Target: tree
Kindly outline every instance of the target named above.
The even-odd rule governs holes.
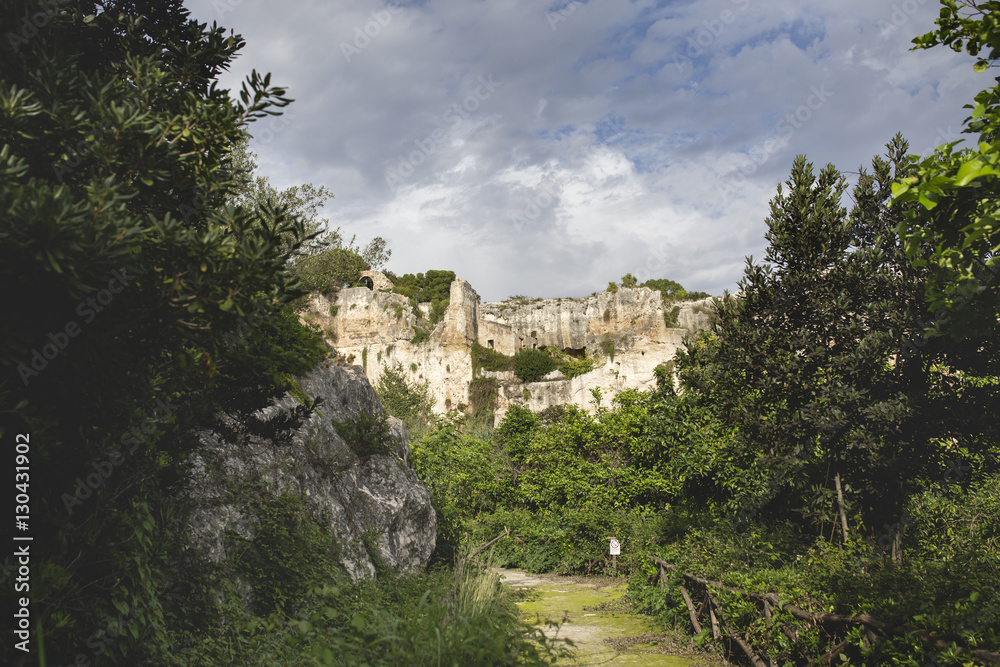
[[[283,207],[291,214],[302,218],[307,234],[314,237],[311,242],[299,248],[299,253],[305,255],[316,254],[328,246],[341,247],[343,240],[340,228],[329,230],[329,219],[320,217],[320,211],[327,201],[334,198],[334,194],[324,186],[317,187],[310,183],[279,190],[272,186],[268,178],[258,173],[257,155],[249,149],[250,134],[246,134],[233,146],[231,161],[233,174],[236,184],[230,198],[232,204],[252,208],[267,205],[274,207]]]
[[[796,158],[786,192],[780,185],[770,207],[765,262],[757,265],[749,257],[738,297],[720,299],[711,334],[678,358],[682,381],[720,407],[726,421],[737,426],[742,446],[759,454],[761,464],[789,480],[794,493],[783,498],[790,508],[806,511],[800,496],[811,489],[827,489],[842,478],[857,509],[870,518],[890,517],[933,454],[933,439],[951,433],[956,424],[940,418],[943,396],[935,396],[931,388],[942,380],[938,365],[955,353],[939,342],[925,345],[918,354],[909,353],[905,343],[923,332],[925,270],[910,264],[894,231],[907,207],[889,207],[891,183],[907,174],[906,143],[898,136],[887,145],[887,159],[875,158],[871,172],[861,169],[850,215],[840,204],[847,187],[843,176],[830,164],[816,176],[804,157]]]
[[[310,239],[303,220],[279,205],[250,205],[231,201],[238,187],[231,151],[245,136],[247,123],[276,113],[291,100],[265,76],[253,72],[234,99],[214,81],[244,44],[241,38],[190,19],[180,0],[53,3],[14,0],[0,4],[0,100],[0,265],[5,301],[0,333],[0,410],[13,424],[2,434],[31,433],[33,547],[32,624],[40,623],[50,664],[72,663],[91,637],[105,637],[107,621],[129,610],[128,629],[100,659],[108,664],[154,662],[177,649],[168,637],[167,569],[181,562],[169,521],[179,510],[171,494],[192,442],[187,434],[194,423],[226,406],[261,404],[270,394],[283,391],[285,373],[307,370],[323,351],[286,306],[298,293],[284,270],[288,261]],[[0,646],[0,662],[13,662],[8,642]]]
[[[637,280],[630,272],[621,277],[621,284],[623,288],[633,288],[637,286]]]
[[[684,300],[687,296],[687,292],[680,284],[675,281],[667,279],[651,279],[644,282],[641,286],[660,291],[663,300],[665,304],[671,302]]]
[[[407,382],[405,370],[400,362],[392,366],[385,364],[374,388],[387,413],[402,419],[412,439],[416,439],[415,434],[425,428],[431,417],[434,399],[430,392],[427,380],[422,384]]]
[[[1000,308],[1000,210],[997,206],[1000,188],[1000,85],[993,85],[976,94],[971,114],[965,121],[964,133],[978,136],[975,145],[960,148],[957,141],[938,147],[933,155],[915,161],[913,169],[893,186],[894,200],[900,203],[918,203],[901,222],[899,229],[911,258],[932,268],[933,279],[928,284],[929,307],[936,315],[930,335],[945,333],[961,338],[995,339]],[[942,44],[977,57],[974,70],[985,72],[1000,56],[1000,23],[996,20],[1000,2],[958,2],[943,0],[936,30],[914,39],[915,49],[926,49]],[[926,246],[932,249],[929,257],[919,257],[919,249]]]
[[[256,155],[249,150],[249,136],[245,136],[234,147],[232,153],[232,171],[237,184],[231,196],[231,203],[248,207],[281,207],[290,215],[301,218],[307,235],[311,240],[292,253],[289,246],[282,249],[291,256],[291,272],[307,292],[331,293],[342,287],[355,285],[361,271],[372,269],[377,270],[390,259],[392,251],[383,237],[376,237],[363,248],[356,245],[356,235],[345,243],[342,228],[330,229],[329,220],[320,216],[320,211],[324,204],[335,196],[324,186],[317,187],[310,183],[279,190],[273,187],[267,177],[257,173]]]

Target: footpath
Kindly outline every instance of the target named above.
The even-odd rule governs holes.
[[[523,571],[498,568],[496,570],[512,588],[531,589],[531,594],[518,605],[527,621],[543,626],[547,620],[560,623],[559,628],[549,627],[544,629],[547,636],[572,640],[575,647],[573,660],[559,664],[576,665],[626,665],[648,667],[694,667],[720,664],[678,655],[671,650],[669,638],[646,618],[615,609],[614,602],[625,593],[627,582],[623,580],[530,574]],[[601,611],[593,608],[603,604]]]

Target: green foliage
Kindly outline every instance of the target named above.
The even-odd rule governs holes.
[[[648,279],[640,286],[660,291],[664,304],[685,300],[687,297],[687,292],[680,284],[675,281],[667,279]]]
[[[297,258],[291,266],[291,275],[295,277],[306,291],[324,294],[331,294],[345,287],[350,287],[356,284],[362,271],[370,269],[370,264],[355,252],[346,248],[332,247],[307,256]]]
[[[443,320],[447,308],[450,302],[450,299],[440,299],[432,301],[431,308],[428,318],[431,324],[435,324]]]
[[[353,452],[360,458],[365,458],[375,455],[387,455],[393,453],[397,445],[394,435],[389,427],[384,413],[373,415],[362,412],[356,417],[342,421],[331,420],[336,431],[342,437]]]
[[[624,288],[635,288],[637,285],[637,278],[632,275],[630,272],[621,277],[621,286]]]
[[[413,344],[417,344],[421,343],[428,342],[430,338],[430,336],[426,330],[421,329],[417,329],[414,335],[410,341]]]
[[[500,372],[512,370],[512,357],[500,353],[492,349],[481,346],[477,341],[472,344],[471,354],[474,373],[482,370]]]
[[[613,281],[612,281],[610,282],[609,282],[607,287],[605,291],[612,294],[617,292],[618,290],[618,284]]]
[[[454,271],[436,270],[430,270],[425,273],[405,274],[394,281],[393,291],[409,298],[415,303],[432,302],[444,302],[444,307],[440,306],[442,314],[450,299],[450,286],[456,277]]]
[[[186,587],[190,592],[184,606],[184,633],[178,636],[172,652],[156,656],[157,664],[199,667],[234,664],[255,666],[346,665],[390,665],[413,664],[414,656],[442,656],[443,664],[549,664],[565,651],[519,619],[510,590],[500,586],[497,577],[460,561],[456,565],[405,576],[395,576],[388,572],[374,580],[353,584],[332,558],[338,548],[326,532],[301,506],[301,502],[286,496],[260,502],[264,519],[251,540],[229,535],[229,557],[214,571],[199,570]],[[253,585],[254,609],[246,606],[247,589],[235,586],[235,579]],[[269,614],[257,610],[274,607]]]
[[[599,343],[600,348],[605,354],[609,356],[611,362],[614,362],[615,342],[610,336],[606,335]]]
[[[240,90],[219,88],[216,79],[244,44],[240,37],[190,19],[180,0],[60,4],[58,12],[26,0],[0,3],[0,26],[35,24],[30,39],[10,30],[0,42],[0,174],[0,271],[7,294],[0,330],[0,400],[5,406],[3,437],[31,433],[32,497],[50,499],[33,507],[31,530],[44,549],[32,556],[32,612],[50,664],[71,664],[84,649],[92,659],[94,639],[103,640],[100,664],[151,664],[172,653],[178,613],[172,588],[175,572],[187,560],[183,547],[184,509],[176,499],[177,481],[194,446],[190,433],[199,422],[221,411],[261,405],[287,388],[286,374],[306,371],[325,353],[314,332],[300,325],[288,305],[300,292],[285,271],[289,261],[312,240],[305,216],[280,205],[245,204],[237,199],[243,173],[232,152],[248,136],[249,122],[276,113],[291,100],[269,78],[254,71]],[[82,331],[39,371],[30,363],[51,332],[62,332],[70,321]],[[97,490],[80,499],[77,477],[113,456],[121,459]],[[108,636],[108,618],[122,618],[127,631],[118,638]],[[15,663],[11,642],[0,643],[0,664]]]
[[[937,148],[933,154],[922,159],[914,158],[912,168],[897,179],[892,188],[894,202],[910,205],[898,226],[908,257],[918,265],[933,267],[932,277],[926,286],[930,312],[944,311],[944,316],[935,317],[934,334],[947,333],[957,338],[988,339],[997,337],[1000,312],[1000,228],[996,202],[1000,197],[1000,166],[997,149],[1000,144],[1000,85],[991,85],[977,94],[973,102],[964,107],[973,110],[964,123],[963,132],[975,139],[963,148],[958,140]],[[988,2],[972,5],[943,0],[936,30],[914,39],[915,49],[926,49],[942,43],[958,53],[964,50],[977,59],[973,69],[983,73],[996,58],[1000,41],[1000,25],[996,19],[1000,4]]]
[[[469,396],[472,421],[492,424],[499,390],[499,382],[494,378],[474,376],[469,385]]]
[[[329,310],[329,314],[332,316],[336,316],[339,310],[339,305],[334,304],[330,306]]]
[[[597,366],[597,359],[588,356],[581,359],[560,359],[558,363],[558,368],[568,380],[591,371]]]
[[[668,328],[675,328],[678,324],[678,318],[680,311],[680,306],[674,306],[668,310],[665,309],[664,314],[664,319],[665,323]]]
[[[541,350],[524,348],[518,351],[512,358],[512,367],[515,374],[520,381],[525,383],[537,381],[557,367],[556,360]]]
[[[463,564],[454,571],[438,571],[355,588],[349,596],[341,585],[327,586],[317,590],[308,607],[284,632],[290,655],[281,665],[313,664],[325,666],[362,664],[383,666],[406,665],[430,656],[448,665],[548,665],[565,652],[538,630],[519,620],[511,591],[502,586],[498,576]]]
[[[253,591],[254,611],[257,616],[263,616],[292,609],[315,587],[325,582],[331,573],[339,570],[339,546],[333,537],[312,518],[300,497],[284,494],[276,498],[269,498],[267,489],[261,489],[251,497],[257,497],[251,512],[257,522],[249,539],[234,533],[227,535],[227,552],[230,560],[227,567],[246,581]]]
[[[387,413],[402,420],[412,440],[418,436],[430,421],[434,400],[430,393],[429,384],[426,380],[423,384],[411,383],[407,380],[402,364],[397,362],[393,367],[385,363],[374,389]]]

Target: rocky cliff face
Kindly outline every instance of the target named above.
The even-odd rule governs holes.
[[[425,567],[435,547],[436,519],[428,491],[408,464],[409,446],[400,420],[389,418],[391,452],[368,454],[343,438],[333,424],[382,413],[382,407],[360,368],[324,364],[296,382],[303,395],[319,403],[310,414],[298,399],[287,393],[251,415],[220,414],[217,425],[196,434],[202,446],[191,458],[188,494],[195,508],[189,522],[193,543],[211,560],[218,562],[225,557],[225,536],[228,530],[252,542],[257,522],[250,497],[233,489],[253,489],[275,497],[285,492],[301,497],[313,516],[338,539],[343,567],[355,581],[375,574],[375,558],[394,569],[405,571]]]
[[[361,287],[341,290],[333,301],[315,294],[305,318],[323,328],[330,343],[352,363],[360,365],[373,383],[377,383],[384,364],[400,364],[413,382],[427,382],[435,399],[435,411],[442,414],[469,403],[468,385],[473,375],[471,352],[473,342],[510,356],[524,348],[556,348],[578,357],[589,356],[599,360],[594,370],[569,380],[557,377],[523,386],[510,377],[503,377],[496,412],[498,421],[512,403],[537,411],[553,405],[569,403],[585,409],[593,409],[593,389],[610,396],[626,388],[647,389],[655,384],[653,371],[657,365],[671,361],[687,333],[708,327],[712,299],[664,305],[659,292],[646,288],[626,288],[577,299],[522,300],[480,304],[471,284],[459,278],[451,284],[450,303],[443,319],[424,342],[410,343],[415,333],[416,317],[402,295]]]

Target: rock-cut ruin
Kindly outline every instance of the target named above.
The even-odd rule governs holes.
[[[517,300],[482,304],[472,285],[460,278],[450,284],[450,301],[443,318],[422,342],[411,342],[417,330],[418,318],[405,296],[391,292],[392,283],[379,272],[364,272],[362,286],[343,289],[333,296],[312,295],[304,319],[319,326],[330,344],[350,362],[361,366],[374,386],[387,365],[401,365],[411,382],[427,383],[435,400],[434,411],[441,414],[470,405],[469,388],[473,375],[472,347],[475,343],[509,356],[524,348],[557,348],[574,357],[595,357],[595,369],[567,380],[557,370],[539,382],[521,384],[511,372],[482,372],[497,378],[501,384],[495,410],[496,419],[500,420],[510,405],[520,405],[536,412],[555,405],[568,404],[592,411],[594,387],[609,397],[627,388],[648,389],[655,385],[654,368],[671,361],[688,333],[708,327],[712,299],[664,304],[660,292],[647,288],[625,288],[581,298]],[[426,316],[431,304],[420,304],[419,308]]]

